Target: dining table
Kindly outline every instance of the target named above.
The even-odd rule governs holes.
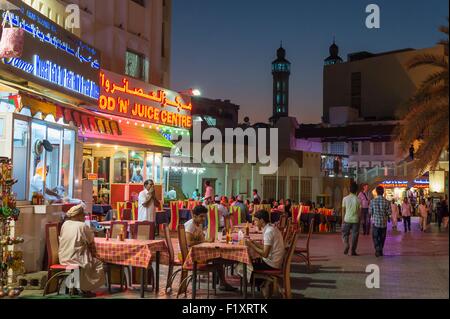
[[[232,243],[228,243],[221,241],[215,242],[206,242],[191,247],[184,263],[184,267],[188,267],[192,266],[193,271],[192,280],[192,298],[196,299],[197,274],[198,264],[215,260],[224,260],[239,263],[243,265],[243,296],[245,300],[247,297],[247,287],[248,285],[247,266],[252,264],[252,259],[256,257],[254,252],[244,244]]]
[[[125,239],[123,242],[117,239],[95,238],[95,248],[97,258],[107,264],[109,264],[141,268],[141,289],[140,294],[141,298],[144,298],[145,292],[145,284],[147,280],[147,272],[154,260],[155,263],[155,293],[158,293],[159,289],[160,265],[160,259],[161,253],[167,253],[168,249],[165,240],[143,240]],[[111,278],[108,278],[110,283]]]

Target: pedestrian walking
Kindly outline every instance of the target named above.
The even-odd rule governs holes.
[[[405,197],[402,204],[401,211],[402,216],[403,220],[405,234],[406,233],[409,231],[411,232],[411,221],[412,209],[411,205],[408,201],[408,199],[409,198]]]
[[[360,223],[360,201],[356,195],[358,187],[356,183],[352,183],[350,186],[350,194],[343,198],[342,206],[342,210],[344,213],[344,221],[342,235],[344,246],[344,254],[347,255],[350,248],[349,243],[349,239],[350,231],[352,234],[352,245],[351,247],[352,251],[351,255],[356,256],[358,255],[356,251],[358,243]]]
[[[368,192],[369,188],[368,184],[363,184],[362,186],[362,190],[358,195],[358,199],[360,200],[361,208],[361,215],[363,231],[363,235],[369,235],[370,233],[370,221],[369,206],[371,198],[371,194]]]
[[[420,225],[421,231],[425,232],[427,228],[428,210],[428,208],[424,199],[423,198],[420,204],[419,205],[419,209],[418,207],[420,218]]]
[[[391,213],[392,229],[393,231],[397,231],[397,227],[399,214],[399,207],[395,201],[395,199],[393,199],[391,203]]]
[[[388,217],[391,215],[391,203],[383,197],[384,189],[381,185],[376,188],[377,196],[375,199],[371,201],[369,208],[369,212],[373,218],[373,231],[372,231],[374,247],[375,247],[375,256],[378,257],[383,256],[383,251],[386,237]]]

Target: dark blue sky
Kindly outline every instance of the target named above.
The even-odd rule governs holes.
[[[306,123],[320,122],[322,111],[322,81],[323,61],[328,55],[328,49],[335,34],[340,54],[345,61],[348,53],[359,51],[383,52],[407,47],[420,48],[433,46],[441,37],[437,27],[445,23],[449,8],[449,0],[318,0],[314,1],[290,0],[173,0],[172,53],[172,89],[183,90],[192,87],[200,88],[205,97],[227,99],[241,106],[240,117],[249,116],[252,122],[267,121],[272,112],[272,86],[271,63],[274,59],[281,39],[292,64],[290,96],[290,116],[296,116],[299,122]],[[372,3],[379,4],[381,11],[381,30],[365,28],[366,6]]]

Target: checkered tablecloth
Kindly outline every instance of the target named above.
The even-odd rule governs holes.
[[[186,268],[193,264],[193,260],[199,263],[205,262],[216,259],[221,259],[243,263],[250,265],[252,264],[252,256],[250,255],[250,251],[248,247],[244,245],[231,244],[221,243],[202,243],[191,248],[184,264]]]
[[[97,257],[101,260],[106,263],[128,266],[143,268],[148,268],[157,251],[164,253],[167,251],[167,246],[164,240],[152,240],[148,241],[140,240],[133,240],[127,239],[124,241],[119,241],[116,239],[95,238],[95,245]]]

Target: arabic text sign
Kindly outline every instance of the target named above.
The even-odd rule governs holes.
[[[181,95],[176,92],[164,89],[135,79],[129,78],[104,70],[100,71],[100,94],[98,110],[128,118],[150,122],[157,124],[186,128],[192,128],[192,119],[191,114],[192,106],[190,98]]]
[[[21,1],[14,0],[7,1],[15,6],[17,10],[10,10],[10,15],[6,15],[4,11],[0,13],[7,19],[7,26],[11,25],[25,30],[25,37],[23,54],[20,58],[12,59],[3,59],[0,68],[5,69],[25,79],[58,91],[65,91],[81,99],[98,100],[99,95],[98,78],[100,66],[100,53],[89,45],[84,43],[74,35],[51,21]]]

